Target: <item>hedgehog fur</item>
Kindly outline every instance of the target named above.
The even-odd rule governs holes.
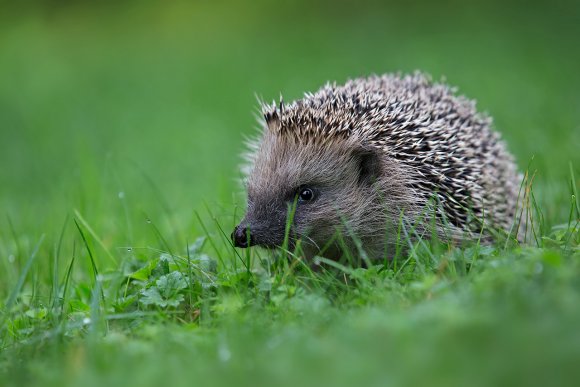
[[[270,247],[283,244],[290,208],[295,205],[290,231],[290,243],[293,247],[299,239],[306,256],[323,255],[338,260],[346,248],[362,251],[371,258],[390,256],[401,242],[401,233],[411,239],[435,234],[446,241],[458,242],[480,238],[489,240],[499,232],[508,234],[516,218],[521,177],[499,134],[491,130],[491,118],[476,111],[475,102],[457,94],[456,90],[443,83],[432,82],[427,75],[417,73],[404,76],[390,74],[350,80],[343,85],[327,84],[315,93],[306,93],[302,99],[286,104],[263,105],[264,128],[260,140],[252,144],[249,156],[250,168],[247,178],[248,200],[247,214],[232,235],[236,246],[260,245]]]

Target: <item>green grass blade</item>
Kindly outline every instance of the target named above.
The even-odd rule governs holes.
[[[118,261],[110,252],[101,239],[92,228],[88,223],[82,216],[79,211],[75,209],[74,213],[76,217],[75,224],[79,221],[83,226],[91,235],[95,241],[99,244],[106,254],[115,265],[118,265]],[[79,227],[78,225],[77,223],[77,227]]]
[[[40,238],[28,259],[27,260],[20,274],[16,284],[12,290],[5,304],[4,309],[0,318],[0,334],[2,333],[5,327],[5,323],[11,310],[14,305],[27,277],[28,273],[30,270],[45,237],[44,233]]]

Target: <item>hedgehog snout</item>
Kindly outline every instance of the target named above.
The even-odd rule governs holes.
[[[231,235],[231,238],[233,242],[235,247],[246,248],[255,244],[251,234],[249,226],[243,222],[234,228],[234,230]]]
[[[234,229],[231,235],[232,240],[235,247],[246,248],[252,246],[260,246],[270,248],[279,246],[283,243],[285,232],[285,217],[282,212],[272,211],[254,211],[250,210],[238,225]]]

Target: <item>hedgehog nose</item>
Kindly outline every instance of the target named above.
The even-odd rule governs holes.
[[[235,247],[246,248],[250,245],[252,245],[252,239],[250,234],[249,236],[250,230],[248,226],[237,225],[231,235],[231,237]],[[248,238],[250,243],[248,245]]]

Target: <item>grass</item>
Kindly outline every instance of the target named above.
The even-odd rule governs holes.
[[[578,181],[580,168],[579,53],[576,47],[578,7],[572,3],[549,4],[491,2],[472,4],[449,2],[415,5],[369,3],[355,9],[344,4],[209,3],[65,5],[6,6],[0,17],[0,375],[0,386],[45,385],[244,385],[574,385],[580,376],[576,361],[580,356],[580,246]],[[269,100],[282,92],[288,101],[328,80],[389,71],[411,71],[418,68],[447,79],[469,97],[477,97],[479,109],[490,112],[522,170],[528,170],[535,183],[530,205],[542,213],[540,230],[527,246],[468,246],[456,248],[424,241],[392,263],[364,268],[326,261],[315,270],[296,259],[277,259],[261,251],[233,249],[228,235],[243,213],[244,196],[237,182],[243,136],[253,134],[255,93]]]

